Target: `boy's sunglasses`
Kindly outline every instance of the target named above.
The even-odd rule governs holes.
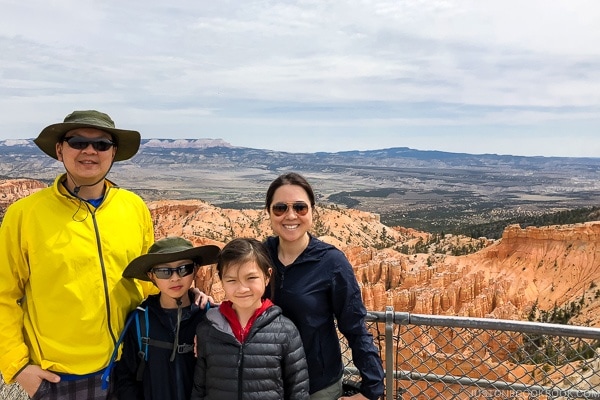
[[[288,210],[290,206],[296,214],[300,216],[303,216],[307,214],[310,206],[306,203],[301,201],[296,202],[284,203],[282,202],[273,204],[271,208],[272,211],[275,216],[283,216]]]
[[[87,148],[91,144],[95,151],[106,151],[116,144],[110,140],[105,138],[91,139],[83,137],[75,136],[63,138],[63,141],[68,143],[71,148],[78,150],[83,150]]]
[[[188,264],[182,265],[178,267],[172,268],[162,267],[154,268],[150,271],[159,279],[169,279],[175,271],[180,277],[184,277],[189,275],[193,273],[195,265],[193,262]]]

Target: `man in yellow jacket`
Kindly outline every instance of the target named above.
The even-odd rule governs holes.
[[[130,159],[139,149],[141,135],[137,131],[117,129],[109,115],[93,110],[72,112],[62,122],[45,127],[34,141],[43,152],[63,163],[66,172],[56,178],[52,186],[41,190],[12,204],[7,210],[0,229],[0,370],[6,383],[18,382],[30,396],[47,399],[77,398],[88,399],[107,399],[107,392],[100,389],[100,379],[128,315],[153,288],[139,281],[122,278],[123,269],[135,258],[146,253],[154,241],[153,225],[148,208],[139,196],[118,186],[105,178],[114,162]]]

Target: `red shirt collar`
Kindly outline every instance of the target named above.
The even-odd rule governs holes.
[[[255,320],[270,307],[274,305],[270,299],[264,299],[260,307],[256,309],[252,316],[249,320],[245,328],[241,326],[240,322],[235,311],[232,307],[231,301],[226,300],[221,303],[219,307],[220,312],[228,321],[232,329],[234,336],[242,343],[244,342]]]

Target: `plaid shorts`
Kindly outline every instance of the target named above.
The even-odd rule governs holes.
[[[65,380],[58,383],[54,383],[44,380],[37,391],[32,398],[32,400],[75,400],[79,399],[98,400],[112,400],[117,398],[111,395],[110,390],[103,390],[101,387],[101,375],[96,375],[85,378],[76,380]]]

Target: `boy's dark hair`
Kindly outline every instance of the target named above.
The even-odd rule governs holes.
[[[271,279],[271,274],[268,269],[274,270],[270,257],[263,243],[253,238],[236,238],[227,243],[221,250],[217,258],[217,269],[219,278],[222,279],[224,271],[227,267],[235,264],[238,265],[250,261],[254,261],[269,280],[269,284],[267,286],[269,290],[264,293],[263,298],[271,298],[273,293],[273,285],[274,279]]]

